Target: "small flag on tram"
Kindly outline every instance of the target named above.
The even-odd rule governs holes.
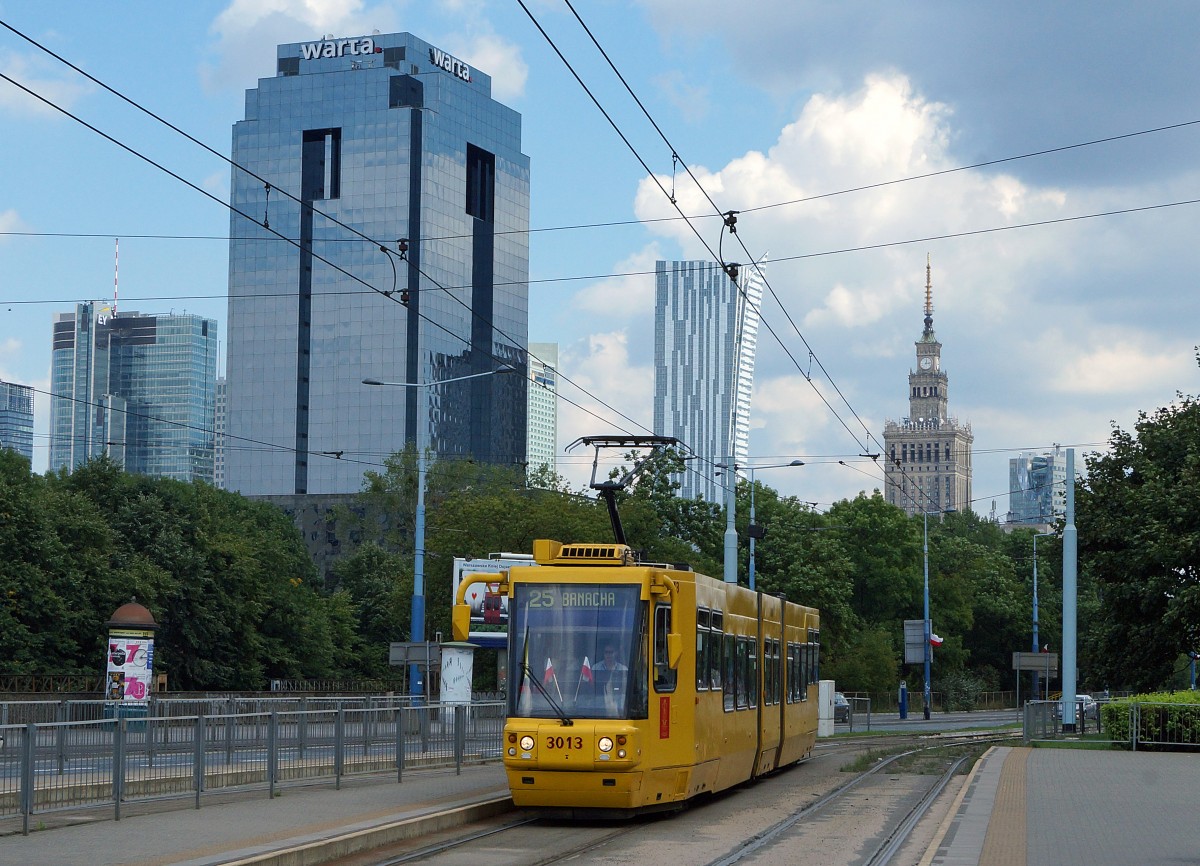
[[[930,642],[933,647],[940,647],[943,643],[943,638],[934,633],[930,633]]]
[[[589,659],[586,655],[581,666],[581,680],[585,680],[590,683],[594,681]]]
[[[543,683],[548,684],[555,679],[555,673],[551,659],[548,656],[543,677]]]

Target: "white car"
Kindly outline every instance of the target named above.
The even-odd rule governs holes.
[[[1088,719],[1096,719],[1098,715],[1098,706],[1096,701],[1088,694],[1077,694],[1075,703],[1077,718]],[[1062,705],[1061,700],[1056,709],[1056,717],[1062,718]]]

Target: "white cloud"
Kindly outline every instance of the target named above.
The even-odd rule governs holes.
[[[7,240],[3,233],[24,231],[28,230],[28,226],[22,221],[16,210],[11,209],[0,211],[0,244]]]
[[[0,52],[0,72],[57,106],[68,109],[72,109],[81,97],[96,88],[77,76],[72,79],[61,78],[60,67],[53,67],[40,57],[28,56],[10,52]],[[0,80],[0,109],[21,113],[67,118],[52,106],[6,81]]]
[[[615,264],[611,273],[630,275],[602,280],[584,287],[575,294],[571,301],[572,307],[579,312],[588,315],[594,323],[596,317],[603,317],[604,321],[623,322],[636,318],[652,317],[654,313],[655,295],[655,281],[654,274],[657,261],[664,258],[658,243],[653,243]]]
[[[491,76],[493,98],[501,102],[509,102],[523,96],[529,72],[519,46],[494,34],[488,33],[471,38],[461,53],[467,63]]]

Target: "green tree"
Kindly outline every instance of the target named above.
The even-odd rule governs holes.
[[[1195,397],[1180,395],[1176,403],[1149,414],[1141,413],[1132,434],[1114,426],[1107,453],[1086,456],[1087,479],[1079,485],[1075,508],[1082,578],[1095,582],[1097,617],[1084,640],[1088,664],[1105,683],[1150,692],[1169,680],[1180,653],[1200,646],[1200,508],[1200,404]]]

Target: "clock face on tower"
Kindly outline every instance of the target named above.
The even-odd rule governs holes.
[[[922,370],[929,370],[932,365],[932,359],[927,356],[921,358],[919,363]]]

